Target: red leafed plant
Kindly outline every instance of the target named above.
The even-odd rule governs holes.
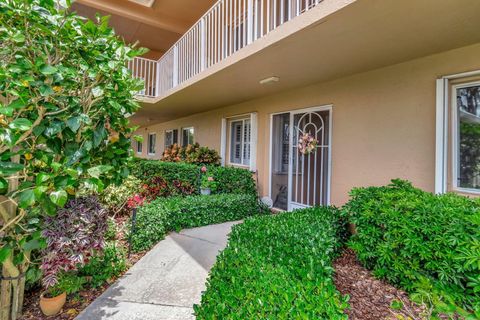
[[[59,210],[55,216],[47,216],[44,222],[42,235],[47,241],[47,247],[43,252],[41,268],[43,272],[43,284],[46,289],[52,287],[58,283],[58,275],[62,272],[76,271],[79,267],[83,267],[87,263],[94,253],[102,250],[104,246],[104,235],[107,229],[107,211],[103,208],[98,200],[95,196],[89,196],[70,200],[63,208]]]

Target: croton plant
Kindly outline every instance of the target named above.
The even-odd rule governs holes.
[[[0,205],[0,262],[4,267],[4,276],[16,277],[26,269],[31,251],[45,247],[45,241],[41,238],[40,226],[45,215],[52,217],[81,189],[100,191],[109,184],[118,183],[129,174],[124,165],[130,156],[131,132],[127,116],[135,112],[139,106],[133,96],[143,86],[140,80],[133,79],[127,67],[127,62],[145,51],[127,45],[115,36],[106,18],[100,18],[94,23],[58,6],[53,0],[1,0],[0,5],[0,189],[2,197]],[[62,3],[66,8],[70,3]]]

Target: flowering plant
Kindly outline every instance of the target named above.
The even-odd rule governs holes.
[[[308,133],[303,133],[305,134],[302,134],[298,142],[298,148],[299,152],[305,155],[312,154],[310,153],[315,152],[318,145],[318,140]]]
[[[103,209],[97,198],[92,196],[70,200],[55,216],[46,216],[45,218],[42,235],[47,241],[47,247],[43,252],[41,268],[44,275],[43,284],[47,290],[58,284],[58,277],[61,273],[75,271],[84,266],[95,253],[103,250],[104,244],[104,235],[107,229],[107,211]]]

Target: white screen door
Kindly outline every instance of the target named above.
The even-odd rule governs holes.
[[[288,210],[292,210],[305,207],[327,205],[329,204],[330,166],[331,115],[331,107],[320,107],[291,112],[290,116],[290,136],[290,141],[288,183],[289,192]],[[310,142],[305,143],[306,139]]]

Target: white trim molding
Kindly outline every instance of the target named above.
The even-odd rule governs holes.
[[[435,163],[435,194],[447,193],[448,189],[448,164],[449,144],[452,148],[452,160],[455,155],[455,142],[453,138],[450,144],[449,137],[449,124],[457,114],[450,108],[452,102],[450,96],[450,80],[459,79],[471,77],[480,76],[480,70],[476,70],[474,71],[448,75],[447,75],[437,79],[436,84],[436,140]],[[452,171],[453,169],[452,180],[456,175],[455,160],[452,164]],[[460,190],[454,186],[456,186],[455,180],[451,182],[455,190],[470,192],[469,190]],[[452,126],[452,139],[455,132],[455,126]],[[452,117],[448,117],[450,113]]]
[[[254,112],[250,114],[251,130],[250,151],[250,171],[255,172],[257,169],[257,154],[258,132],[258,119],[257,114],[258,113]]]
[[[230,147],[230,141],[227,141],[228,130],[232,131],[228,122],[238,119],[250,120],[250,160],[248,165],[246,165],[235,163],[231,163],[233,166],[246,168],[253,172],[257,171],[257,155],[258,133],[258,121],[257,112],[252,112],[250,113],[230,116],[222,118],[221,129],[220,147],[221,165],[224,166],[230,164],[230,160],[226,158],[227,156],[227,147]]]
[[[227,120],[226,118],[222,118],[221,123],[221,132],[220,151],[221,161],[221,165],[224,166],[226,165],[226,157],[227,129]]]

